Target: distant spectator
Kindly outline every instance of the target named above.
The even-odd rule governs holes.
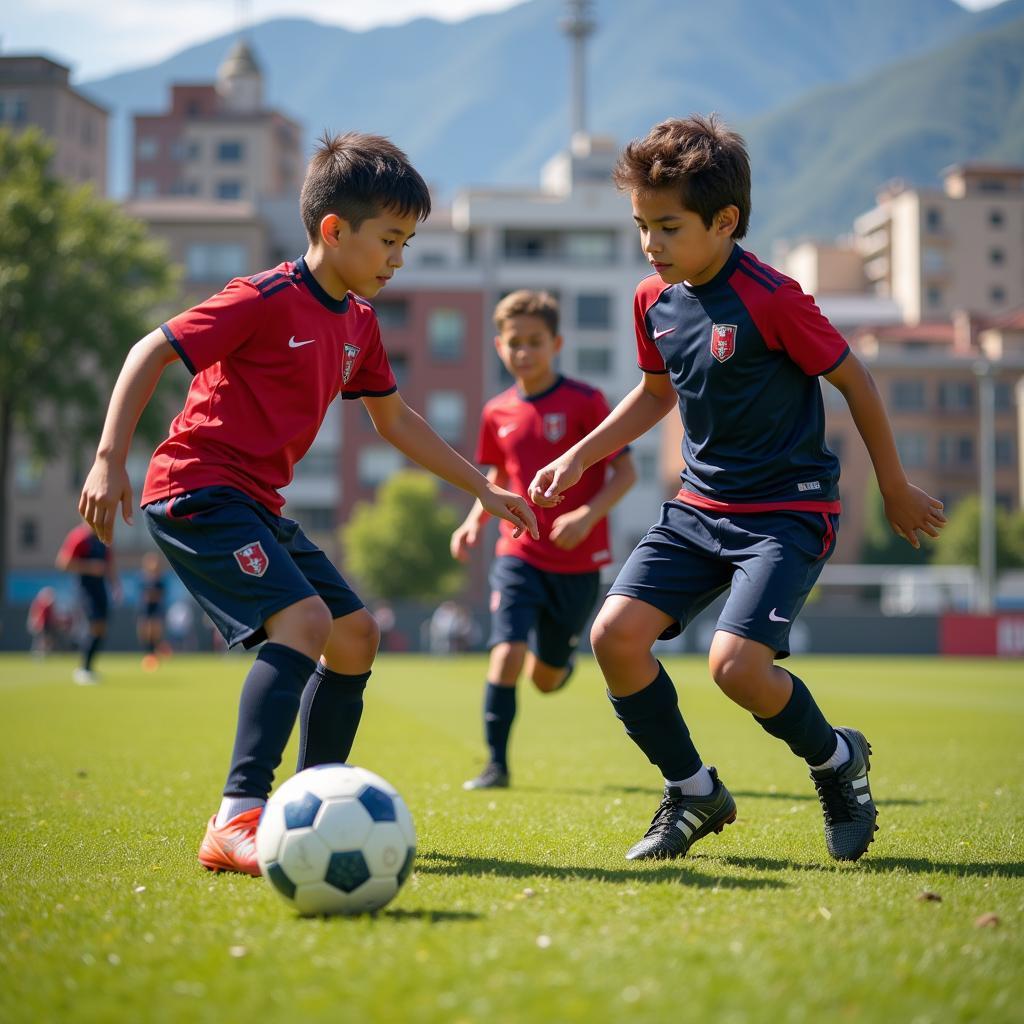
[[[163,567],[160,557],[154,552],[149,552],[144,555],[142,562],[142,572],[137,629],[138,638],[144,652],[142,666],[145,671],[154,671],[159,665],[158,653],[163,639],[166,592],[166,582],[163,577]]]
[[[31,637],[31,653],[37,657],[44,657],[53,651],[57,645],[61,624],[61,616],[57,606],[56,593],[53,587],[47,586],[41,589],[30,604],[27,620],[27,629]]]

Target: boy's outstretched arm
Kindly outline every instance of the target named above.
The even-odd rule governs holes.
[[[625,447],[657,424],[676,403],[676,397],[668,374],[644,373],[642,382],[615,407],[605,420],[580,441],[537,473],[527,490],[531,501],[542,507],[552,507],[563,501],[563,492],[578,482],[584,472],[596,462]]]
[[[453,532],[450,543],[450,551],[454,559],[465,562],[469,560],[469,549],[477,545],[481,529],[490,517],[479,501],[475,500],[463,523]],[[504,489],[507,482],[507,475],[502,468],[491,466],[487,474],[488,482]]]
[[[136,343],[129,352],[113,389],[94,463],[87,476],[81,494],[78,509],[83,518],[105,544],[111,544],[118,505],[126,523],[132,523],[133,495],[126,469],[126,461],[132,438],[142,412],[150,399],[164,369],[178,357],[161,330],[156,329]]]
[[[588,503],[560,516],[553,521],[549,535],[552,542],[562,550],[571,550],[583,542],[594,527],[606,517],[610,511],[635,483],[637,476],[632,457],[628,451],[624,451],[609,463],[604,486],[591,499]]]
[[[502,489],[490,481],[446,443],[423,418],[409,407],[398,392],[382,397],[366,397],[362,399],[379,435],[408,457],[433,473],[477,498],[485,512],[510,521],[516,528],[515,537],[526,531],[535,539],[539,537],[535,515],[524,497]]]
[[[870,373],[852,351],[841,364],[825,378],[842,393],[849,407],[855,424],[867,448],[883,499],[885,515],[894,532],[905,539],[915,548],[920,548],[918,529],[934,538],[947,521],[943,513],[943,504],[909,482],[903,470],[886,410]]]

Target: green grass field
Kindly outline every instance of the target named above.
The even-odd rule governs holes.
[[[1020,1021],[1022,1017],[1024,678],[1020,663],[935,659],[797,658],[794,663],[834,722],[861,727],[874,745],[872,783],[881,814],[877,840],[860,864],[836,866],[825,853],[819,808],[804,766],[716,691],[700,658],[668,659],[695,741],[738,799],[739,821],[674,864],[630,865],[623,852],[645,829],[660,793],[660,778],[625,737],[608,706],[595,664],[585,659],[567,692],[547,698],[523,689],[512,751],[514,789],[495,793],[464,793],[459,786],[483,762],[478,719],[484,659],[380,658],[352,760],[384,775],[402,791],[416,820],[419,852],[413,876],[391,906],[374,917],[300,920],[262,879],[208,875],[194,860],[206,817],[216,808],[232,739],[239,684],[247,658],[174,658],[153,675],[142,675],[135,658],[104,656],[101,687],[75,688],[69,659],[0,658],[0,808],[0,1022],[60,1021],[453,1022],[553,1021],[874,1022]],[[983,914],[999,915],[992,927],[976,924]],[[281,777],[292,772],[294,737]]]

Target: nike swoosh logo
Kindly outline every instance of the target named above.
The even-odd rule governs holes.
[[[653,333],[653,339],[656,340],[661,337],[671,333],[675,331],[677,327],[670,327],[665,329],[659,330],[655,330]]]
[[[768,617],[770,621],[777,622],[790,622],[790,619],[779,616],[776,613],[776,608],[773,608],[770,612]]]
[[[499,437],[505,437],[517,428],[518,424],[513,423],[511,424],[507,424],[499,428],[497,432]]]
[[[293,335],[289,340],[288,344],[290,348],[298,348],[314,343],[316,339],[310,339],[302,341],[296,341]]]

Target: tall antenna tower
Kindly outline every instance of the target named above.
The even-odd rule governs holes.
[[[587,39],[596,30],[596,21],[592,18],[593,0],[567,0],[568,16],[562,19],[560,26],[572,43],[572,92],[571,129],[573,136],[586,133],[586,88],[585,43]]]

